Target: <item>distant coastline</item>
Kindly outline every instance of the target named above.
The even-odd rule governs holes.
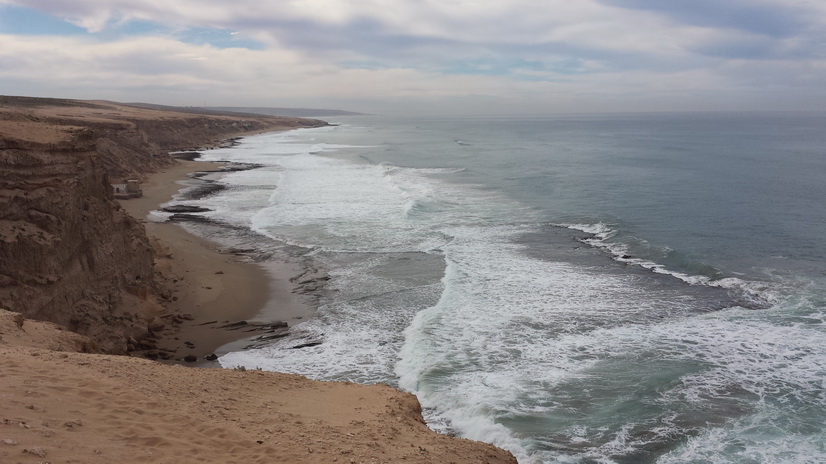
[[[312,118],[335,116],[346,116],[365,115],[362,113],[333,109],[292,108],[280,107],[191,107],[169,106],[156,104],[138,103],[130,103],[128,105],[143,108],[199,114],[222,114],[268,116]]]

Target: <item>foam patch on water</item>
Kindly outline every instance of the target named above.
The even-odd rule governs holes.
[[[245,137],[241,139],[232,147],[207,150],[202,151],[198,160],[211,162],[220,161],[251,163],[269,165],[274,156],[280,156],[304,153],[318,153],[328,150],[333,150],[342,146],[315,142],[314,138],[336,129],[332,127],[320,127],[262,134]]]
[[[594,224],[557,224],[557,226],[581,231],[591,235],[591,237],[583,238],[581,242],[606,251],[612,255],[616,261],[638,266],[658,274],[669,275],[691,285],[700,285],[734,290],[740,293],[743,301],[756,308],[766,308],[776,303],[780,297],[780,290],[776,284],[765,282],[750,281],[735,277],[713,278],[706,275],[690,274],[670,269],[665,265],[649,259],[632,256],[629,244],[619,241],[612,241],[618,234],[618,230],[604,223]]]
[[[580,423],[580,427],[547,440],[545,448],[571,449],[570,455],[610,462],[615,456],[642,456],[647,448],[678,445],[684,436],[700,435],[697,441],[716,439],[739,443],[744,450],[724,452],[718,462],[731,462],[732,456],[780,457],[791,449],[790,443],[816,442],[826,404],[823,393],[826,374],[826,338],[822,325],[803,330],[799,327],[778,327],[751,311],[743,310],[686,318],[659,324],[621,326],[580,333],[562,334],[554,340],[526,342],[521,354],[533,352],[532,360],[511,356],[505,364],[460,370],[449,364],[468,357],[468,353],[451,353],[446,347],[424,348],[444,335],[436,332],[417,347],[418,375],[403,377],[405,386],[415,381],[413,389],[432,410],[435,422],[448,424],[468,437],[496,443],[512,450],[522,460],[538,459],[554,463],[562,457],[552,452],[531,452],[522,444],[514,448],[509,437],[501,437],[501,432],[478,427],[478,423],[501,421],[503,417],[515,417],[512,427],[524,441],[533,422],[557,421],[559,425]],[[674,452],[675,462],[689,462],[685,456],[714,456],[713,446],[698,455],[699,445]],[[822,456],[823,449],[813,454],[810,445],[790,456]],[[498,373],[502,383],[479,377],[479,371]],[[773,430],[778,443],[760,442],[759,437]],[[410,344],[419,328],[413,325],[407,334]],[[542,432],[556,427],[536,428],[537,440],[542,440]],[[727,430],[721,437],[712,430],[725,425]],[[497,363],[495,348],[487,362]],[[657,409],[646,406],[647,402],[657,403]],[[423,329],[434,330],[426,320]],[[794,457],[776,462],[796,462]],[[481,404],[486,414],[479,415]]]
[[[541,401],[547,388],[598,363],[616,347],[616,340],[609,337],[605,327],[645,324],[664,316],[675,317],[697,309],[680,294],[656,294],[638,285],[633,276],[605,274],[564,263],[533,259],[524,254],[514,238],[525,232],[525,227],[464,227],[450,230],[455,239],[445,249],[448,265],[444,280],[445,290],[438,304],[419,313],[405,332],[406,339],[396,369],[402,387],[417,394],[430,413],[429,422],[443,424],[469,438],[492,442],[524,456],[528,452],[513,444],[514,437],[505,433],[494,421],[503,411],[528,411]],[[593,335],[583,335],[589,330],[607,336],[585,350],[580,349]]]
[[[788,430],[775,428],[771,425],[772,417],[760,417],[733,422],[730,428],[719,428],[711,429],[695,437],[691,437],[680,449],[667,454],[657,461],[663,464],[680,464],[688,462],[700,462],[714,464],[726,464],[734,462],[772,463],[783,464],[816,464],[826,462],[826,450],[820,437],[809,434],[789,434]]]
[[[402,342],[401,332],[418,311],[433,304],[442,290],[437,277],[441,272],[441,256],[421,254],[362,254],[351,254],[343,257],[324,255],[317,256],[323,265],[331,269],[331,280],[326,289],[335,296],[323,299],[315,317],[292,328],[290,336],[264,348],[227,354],[219,359],[223,367],[241,366],[301,374],[324,380],[344,380],[365,383],[395,383],[393,369],[398,350]],[[295,347],[314,342],[321,342],[316,346],[297,349]],[[401,268],[419,271],[407,273],[393,271]]]
[[[219,181],[227,187],[220,191],[220,195],[213,195],[197,200],[184,201],[184,203],[208,208],[210,211],[198,214],[211,220],[239,227],[252,228],[253,219],[260,210],[268,205],[273,189],[277,188],[281,175],[280,170],[276,167],[266,167],[253,170],[228,174]]]
[[[384,168],[380,166],[358,165],[339,160],[304,154],[282,159],[279,164],[285,169],[283,180],[270,199],[270,206],[260,210],[253,220],[254,229],[271,236],[292,241],[304,241],[305,246],[346,251],[369,251],[373,250],[412,251],[427,248],[430,237],[416,225],[405,220],[407,199],[402,192],[387,184],[384,178]]]
[[[273,192],[267,207],[260,209],[252,219],[252,226],[254,230],[277,239],[306,247],[341,252],[366,252],[433,251],[439,249],[449,241],[449,236],[443,232],[444,225],[490,215],[486,211],[492,207],[486,196],[470,191],[468,186],[452,186],[430,178],[443,171],[432,169],[423,170],[382,165],[367,165],[304,153],[277,159],[282,174],[277,187]]]

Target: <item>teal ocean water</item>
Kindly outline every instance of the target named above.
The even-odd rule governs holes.
[[[230,173],[219,179],[228,188],[193,202],[213,209],[206,215],[237,230],[252,231],[275,243],[288,243],[331,275],[314,317],[294,326],[292,335],[263,348],[226,354],[219,360],[224,367],[244,366],[299,373],[318,379],[384,382],[417,394],[431,428],[506,447],[523,463],[826,463],[826,114],[724,113],[718,114],[589,115],[513,118],[397,118],[368,116],[331,119],[338,126],[248,137],[235,148],[207,151],[202,158],[261,164],[258,169]],[[321,344],[300,349],[291,348],[309,341]]]

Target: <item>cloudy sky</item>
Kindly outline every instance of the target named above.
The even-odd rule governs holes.
[[[826,108],[826,0],[231,0],[0,0],[0,94],[137,101],[194,106],[291,106],[335,108],[377,113],[530,113],[703,110],[822,110]]]

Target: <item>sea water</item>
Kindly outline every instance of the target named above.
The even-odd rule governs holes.
[[[223,175],[224,190],[189,203],[207,207],[212,220],[291,247],[330,273],[315,316],[292,327],[291,335],[262,348],[228,353],[220,364],[297,373],[318,379],[390,384],[418,395],[431,428],[507,448],[523,463],[817,463],[826,461],[826,114],[724,113],[718,114],[588,115],[512,118],[397,118],[366,116],[335,119],[336,126],[247,137],[236,147],[205,152],[203,159],[260,164],[260,168]]]

